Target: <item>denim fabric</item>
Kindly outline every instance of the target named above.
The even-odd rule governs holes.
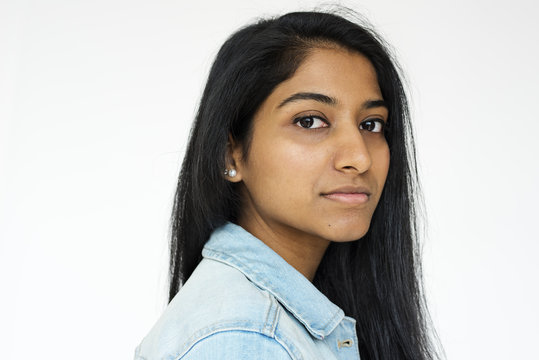
[[[172,360],[231,359],[314,360],[349,359],[360,360],[354,319],[344,315],[344,311],[334,304],[306,278],[269,247],[238,225],[228,223],[215,231],[205,245],[202,252],[203,258],[191,276],[168,306],[158,321],[136,349],[135,360]]]

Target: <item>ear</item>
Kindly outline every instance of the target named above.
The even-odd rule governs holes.
[[[226,150],[225,161],[226,169],[222,169],[228,173],[223,175],[227,181],[234,182],[240,182],[242,179],[243,161],[242,163],[243,154],[242,145],[236,142],[229,133],[229,139]],[[229,176],[228,172],[233,169],[237,173],[233,176]]]

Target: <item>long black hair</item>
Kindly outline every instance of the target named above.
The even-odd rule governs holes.
[[[361,359],[433,359],[437,357],[430,334],[428,317],[421,284],[417,223],[420,189],[417,175],[413,134],[409,118],[407,98],[399,67],[382,39],[369,27],[328,12],[293,12],[276,18],[260,20],[237,31],[222,46],[212,66],[191,132],[176,191],[171,222],[169,302],[189,277],[202,258],[201,251],[213,230],[228,221],[236,222],[240,204],[237,185],[225,180],[223,173],[229,137],[243,146],[244,154],[248,154],[253,115],[277,85],[291,77],[312,49],[334,45],[360,53],[370,60],[375,69],[382,95],[388,105],[389,115],[385,135],[390,151],[390,165],[384,189],[366,235],[357,241],[330,244],[318,268],[313,284],[348,315],[356,319]]]

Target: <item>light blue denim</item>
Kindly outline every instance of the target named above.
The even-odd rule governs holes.
[[[284,359],[305,360],[360,359],[354,319],[344,315],[344,311],[334,304],[305,277],[269,247],[238,225],[228,223],[215,231],[205,245],[202,252],[203,258],[191,276],[172,301],[152,329],[137,348],[135,354],[135,360],[218,360],[222,359],[247,360],[277,360]]]

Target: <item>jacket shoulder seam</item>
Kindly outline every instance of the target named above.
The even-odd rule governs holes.
[[[180,354],[173,358],[175,360],[181,360],[195,345],[204,340],[214,335],[226,332],[235,332],[239,333],[243,332],[256,333],[273,340],[281,347],[285,350],[292,360],[300,360],[293,356],[292,352],[288,348],[285,343],[275,337],[265,333],[264,331],[260,331],[255,329],[249,329],[241,327],[226,327],[224,328],[220,328],[205,334],[199,337],[194,341],[189,341],[191,344]]]

